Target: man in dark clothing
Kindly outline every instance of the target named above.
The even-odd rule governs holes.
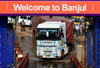
[[[32,21],[31,19],[30,26],[30,31],[32,26]]]
[[[35,35],[33,35],[35,39],[36,32],[33,28],[33,33]]]
[[[24,20],[22,20],[21,25],[21,31],[23,31],[24,30],[25,32],[25,24]]]

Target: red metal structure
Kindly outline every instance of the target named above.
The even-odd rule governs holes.
[[[20,63],[18,67],[16,68],[27,68],[27,64],[29,59],[29,53],[28,51],[26,55]]]
[[[71,62],[73,66],[75,64],[76,67],[78,68],[84,68],[84,67],[73,54],[71,55]],[[73,64],[73,63],[75,63]]]

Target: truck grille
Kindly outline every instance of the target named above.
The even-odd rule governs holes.
[[[53,52],[51,51],[43,51],[46,52]]]

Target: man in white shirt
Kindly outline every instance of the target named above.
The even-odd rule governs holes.
[[[79,33],[79,26],[80,25],[76,24],[76,37],[78,37]]]
[[[89,21],[87,21],[86,24],[86,31],[87,33],[87,29],[89,28]]]
[[[80,29],[80,34],[82,37],[83,31],[83,24],[81,22],[79,27],[80,27],[79,31]]]

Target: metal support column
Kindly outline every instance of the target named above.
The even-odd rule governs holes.
[[[6,43],[7,39],[6,37],[7,29],[7,16],[0,16],[0,31],[1,35],[0,36],[1,40],[0,45],[1,43],[0,50],[1,50],[0,55],[0,68],[6,68],[7,66],[7,41]]]

